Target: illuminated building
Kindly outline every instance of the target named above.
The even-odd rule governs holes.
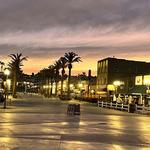
[[[121,85],[119,90],[124,93],[129,93],[133,86],[134,88],[135,82],[135,77],[139,75],[150,74],[150,63],[138,61],[128,60],[123,59],[111,58],[108,57],[99,61],[98,60],[97,73],[97,90],[99,91],[103,91],[103,90],[112,92],[107,88],[112,86],[109,85],[113,85],[113,82],[118,80],[123,82],[124,84],[122,87]],[[112,91],[114,90],[112,87]]]

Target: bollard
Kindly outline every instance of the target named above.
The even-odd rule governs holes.
[[[74,111],[74,115],[80,115],[80,104],[75,104],[74,107],[75,108]]]
[[[110,104],[110,108],[112,108],[112,101]]]
[[[74,114],[74,108],[75,110],[74,105],[75,104],[70,104],[69,107],[69,114],[72,115]]]

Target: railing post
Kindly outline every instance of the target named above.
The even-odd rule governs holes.
[[[106,103],[106,109],[107,107],[107,101]]]
[[[136,113],[138,109],[138,105],[136,104],[135,104],[135,109]]]
[[[99,106],[99,100],[98,102],[98,108]]]
[[[142,111],[142,113],[143,115],[145,108],[143,104]]]
[[[112,101],[110,104],[110,108],[112,108]]]
[[[129,111],[129,103],[128,105],[128,113]]]
[[[117,108],[117,102],[116,104],[116,110]]]
[[[123,110],[123,106],[124,106],[122,102],[122,105],[121,110]]]
[[[103,107],[103,100],[102,103],[101,107]]]

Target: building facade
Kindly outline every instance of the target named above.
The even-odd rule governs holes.
[[[123,59],[111,58],[106,58],[99,61],[98,60],[97,71],[97,90],[100,91],[106,90],[109,91],[114,91],[114,89],[108,89],[109,86],[110,88],[112,84],[113,86],[114,81],[122,81],[123,85],[124,86],[120,86],[120,90],[121,90],[125,93],[127,93],[132,89],[135,84],[135,77],[139,75],[150,74],[150,63],[138,61],[127,60]]]

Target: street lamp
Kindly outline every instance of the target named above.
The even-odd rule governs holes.
[[[4,73],[8,79],[9,74],[10,76],[10,71],[7,67],[4,71]]]
[[[5,87],[5,98],[4,105],[4,109],[6,109],[7,102],[8,94],[8,90],[10,87],[11,82],[8,78],[9,74],[10,76],[10,71],[7,67],[6,69],[5,67],[4,74],[6,76],[6,80],[5,84],[6,82]]]
[[[74,85],[72,84],[70,84],[70,88],[73,89],[74,87]]]
[[[83,88],[83,84],[81,83],[79,83],[78,86],[80,89]]]

